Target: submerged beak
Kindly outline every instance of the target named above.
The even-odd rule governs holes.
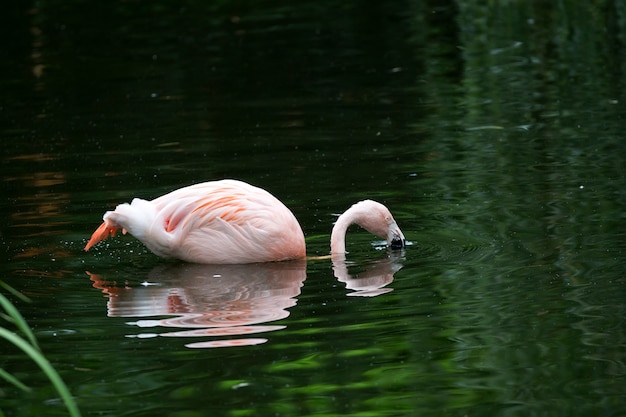
[[[395,222],[389,225],[388,234],[387,238],[388,246],[392,249],[403,249],[406,245],[405,237],[404,236],[400,229]]]

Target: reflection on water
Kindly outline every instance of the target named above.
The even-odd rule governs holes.
[[[346,288],[354,291],[346,295],[351,296],[373,297],[393,291],[392,288],[387,287],[393,280],[394,274],[401,269],[403,265],[399,262],[404,258],[404,250],[400,251],[390,251],[390,257],[377,260],[366,266],[364,271],[358,274],[351,275],[349,272],[349,264],[346,260],[344,254],[341,254],[333,256],[333,272],[335,277],[341,282],[346,283]]]
[[[197,348],[253,345],[267,342],[265,338],[230,339],[230,337],[267,332],[283,329],[284,325],[263,325],[289,317],[289,308],[296,306],[296,299],[306,278],[306,261],[298,261],[237,265],[163,264],[154,268],[139,285],[120,285],[114,280],[108,280],[94,273],[87,272],[96,287],[108,296],[107,310],[110,317],[140,317],[171,316],[166,318],[142,319],[127,323],[140,328],[173,328],[186,329],[171,332],[131,334],[127,337],[147,338],[160,336],[169,337],[229,337],[224,339],[185,344],[186,347]],[[403,253],[399,252],[364,266],[362,273],[351,275],[344,256],[333,258],[333,270],[336,278],[352,291],[346,295],[372,297],[392,291],[388,286],[393,280],[393,274],[402,268],[400,261]]]
[[[289,315],[287,309],[294,306],[306,276],[305,261],[244,265],[167,264],[158,266],[151,271],[140,286],[134,287],[113,285],[96,274],[89,274],[94,286],[108,295],[108,315],[112,317],[140,317],[171,316],[175,317],[135,321],[128,323],[141,328],[172,327],[193,330],[159,333],[137,333],[130,337],[144,337],[163,336],[170,337],[233,336],[272,331],[284,328],[284,326],[261,326],[257,325],[282,319]],[[267,339],[231,339],[208,342],[192,343],[185,345],[193,348],[203,347],[234,346],[264,343]]]

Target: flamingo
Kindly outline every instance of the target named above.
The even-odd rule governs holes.
[[[139,240],[151,251],[158,256],[203,264],[236,264],[277,261],[305,258],[306,254],[304,234],[295,216],[284,204],[267,191],[238,180],[220,180],[196,184],[176,190],[150,201],[136,198],[131,202],[118,205],[115,210],[106,212],[103,217],[104,222],[97,228],[84,248],[86,252],[97,243],[121,230],[124,234],[129,233]],[[369,199],[355,204],[338,218],[331,233],[331,254],[345,254],[345,237],[348,226],[355,223],[372,233],[386,240],[392,248],[404,247],[405,241],[404,236],[387,207]]]

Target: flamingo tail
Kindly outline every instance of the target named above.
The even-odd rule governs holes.
[[[114,236],[120,228],[118,227],[107,224],[107,222],[103,222],[96,230],[92,235],[89,241],[83,250],[87,251],[97,243],[104,240],[110,236]]]

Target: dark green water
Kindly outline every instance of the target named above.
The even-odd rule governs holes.
[[[76,0],[4,6],[0,115],[3,197],[1,204],[2,280],[32,299],[30,304],[12,298],[34,330],[44,352],[68,384],[84,416],[488,416],[618,416],[626,414],[626,184],[625,175],[626,7],[619,2],[478,2],[272,2],[93,2]],[[134,197],[152,198],[190,183],[236,177],[267,189],[290,207],[304,228],[309,255],[326,255],[334,215],[362,198],[378,199],[388,205],[411,244],[401,253],[388,253],[375,238],[356,228],[349,233],[347,262],[333,266],[329,260],[259,266],[203,267],[176,264],[156,258],[130,236],[116,237],[87,254],[81,250],[105,211]],[[6,342],[0,341],[0,366],[34,389],[28,394],[0,381],[0,411],[7,416],[65,416],[63,404],[35,364]]]

